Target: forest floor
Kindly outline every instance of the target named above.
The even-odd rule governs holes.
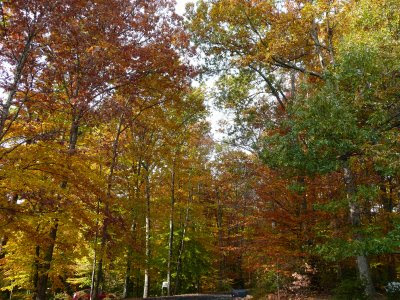
[[[223,300],[232,299],[231,295],[226,294],[186,294],[184,295],[180,295],[160,297],[155,297],[147,298],[147,300],[164,300],[162,299],[169,300]],[[138,300],[143,298],[130,298],[126,300]]]
[[[179,295],[167,297],[157,297],[147,298],[147,300],[164,300],[162,299],[169,300],[213,300],[244,299],[281,300],[327,300],[334,299],[332,295],[323,294],[304,296],[306,295],[282,295],[270,294],[263,297],[251,298],[253,297],[239,298],[232,298],[231,295],[211,294],[189,294],[187,295]],[[375,300],[379,300],[386,299],[383,295],[377,295]],[[138,300],[143,298],[130,298],[126,300]]]
[[[225,300],[229,299],[244,300],[252,299],[273,300],[306,300],[304,299],[311,300],[325,300],[332,299],[332,297],[328,295],[301,296],[290,295],[281,295],[279,296],[274,294],[270,294],[263,297],[252,298],[252,296],[248,296],[244,298],[232,298],[232,296],[228,294],[187,294],[185,295],[178,295],[167,297],[168,296],[162,297],[155,297],[147,298],[147,300],[206,300]],[[126,300],[138,300],[143,298],[130,298]]]

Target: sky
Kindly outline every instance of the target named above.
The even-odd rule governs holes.
[[[177,3],[176,8],[177,13],[182,14],[184,13],[185,9],[185,5],[189,2],[195,2],[192,0],[176,0]]]

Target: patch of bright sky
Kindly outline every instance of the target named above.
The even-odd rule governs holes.
[[[213,136],[216,141],[222,141],[225,135],[222,132],[220,123],[228,121],[226,113],[218,110],[212,103],[212,99],[207,99],[207,105],[209,109],[210,113],[208,120],[210,123]],[[196,0],[176,0],[177,4],[176,5],[176,12],[181,15],[183,15],[185,11],[186,3],[196,2]],[[215,82],[215,78],[209,78],[205,83],[207,90],[211,90]],[[200,84],[195,82],[194,85]]]
[[[195,1],[187,0],[176,0],[177,4],[176,5],[176,12],[181,15],[185,12],[185,8],[186,4],[190,2],[194,2]]]

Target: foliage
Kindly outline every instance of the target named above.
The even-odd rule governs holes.
[[[340,282],[338,286],[334,289],[335,295],[335,299],[352,299],[356,300],[369,299],[365,296],[364,291],[363,283],[361,280],[354,278],[350,279],[345,279]]]
[[[283,1],[201,0],[189,5],[184,18],[176,15],[173,0],[13,0],[0,3],[0,297],[61,298],[83,288],[90,288],[96,295],[102,290],[128,297],[159,296],[161,282],[169,280],[171,293],[224,292],[232,288],[253,287],[256,294],[274,292],[281,287],[296,293],[331,290],[340,298],[359,299],[373,296],[374,290],[389,282],[396,282],[400,233],[399,207],[400,203],[400,75],[400,2],[396,0],[287,0]],[[214,142],[207,113],[214,108],[222,111],[228,118],[223,141]]]
[[[266,295],[264,294],[274,293],[279,289],[277,288],[281,288],[286,284],[283,279],[282,281],[282,276],[273,271],[268,271],[270,272],[266,272],[263,274],[261,273],[257,274],[257,278],[255,280],[256,284],[254,288],[252,290],[252,294],[256,297],[260,297]]]

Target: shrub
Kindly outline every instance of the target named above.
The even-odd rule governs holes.
[[[335,295],[335,299],[352,300],[361,300],[368,299],[366,295],[365,294],[365,287],[363,283],[360,279],[349,278],[341,281],[339,285],[333,290]]]

